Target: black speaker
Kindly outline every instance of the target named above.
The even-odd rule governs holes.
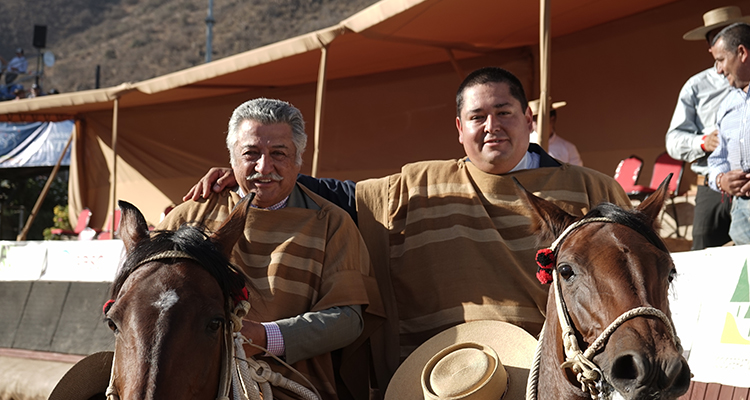
[[[34,25],[33,46],[36,48],[45,48],[46,44],[46,37],[47,29],[46,25]]]

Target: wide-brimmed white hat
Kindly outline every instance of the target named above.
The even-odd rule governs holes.
[[[533,361],[537,340],[521,328],[505,322],[497,321],[475,321],[461,324],[446,330],[431,338],[416,349],[403,363],[398,369],[391,380],[385,395],[385,400],[412,400],[416,399],[433,400],[459,400],[524,400],[528,375]]]
[[[688,32],[683,35],[683,39],[688,40],[705,40],[707,33],[714,29],[729,25],[736,22],[746,22],[750,23],[750,16],[743,16],[739,7],[735,6],[727,6],[711,10],[707,12],[703,15],[704,25]]]
[[[532,113],[533,117],[534,116],[538,115],[540,103],[540,99],[534,99],[536,100],[529,101],[528,104],[531,109]],[[556,102],[552,103],[552,109],[555,110],[562,107],[566,106],[567,103],[564,101],[559,101],[561,102]]]
[[[57,384],[47,400],[87,400],[95,395],[105,393],[109,383],[114,353],[111,351],[104,351],[92,354],[81,360],[72,367],[61,379]]]

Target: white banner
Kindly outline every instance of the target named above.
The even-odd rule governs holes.
[[[121,240],[92,241],[34,241],[22,242],[0,241],[0,281],[37,280],[61,281],[109,282],[113,281],[123,253],[123,244]]]
[[[750,388],[750,281],[748,277],[748,259],[750,255],[750,245],[742,246],[724,247],[672,254],[677,271],[671,292],[670,305],[677,332],[683,343],[695,381]]]

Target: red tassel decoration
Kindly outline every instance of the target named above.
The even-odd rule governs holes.
[[[550,249],[546,248],[538,251],[535,258],[537,263],[539,267],[536,276],[539,281],[543,284],[549,284],[553,282],[552,273],[552,268],[554,268],[555,260],[555,255]]]

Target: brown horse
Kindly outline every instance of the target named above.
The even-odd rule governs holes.
[[[120,201],[119,206],[122,211],[121,234],[127,254],[121,270],[112,286],[110,301],[105,307],[106,321],[115,334],[115,351],[111,377],[107,395],[111,399],[216,399],[221,392],[226,392],[228,381],[220,378],[222,368],[228,369],[226,360],[227,346],[231,346],[231,316],[234,306],[233,296],[241,294],[246,280],[229,265],[228,255],[243,231],[245,216],[244,204],[240,204],[220,229],[209,237],[196,227],[184,226],[176,231],[167,231],[150,234],[144,218],[133,205]]]
[[[539,280],[552,284],[549,292],[546,319],[537,353],[538,369],[532,369],[527,399],[676,399],[688,390],[691,374],[671,321],[668,299],[668,289],[676,271],[668,250],[657,233],[657,217],[661,210],[666,194],[668,178],[657,191],[632,211],[626,211],[611,204],[601,204],[582,218],[576,218],[551,203],[519,188],[519,196],[529,204],[532,211],[532,229],[548,240],[555,240],[549,249],[540,250],[536,258],[540,265]]]

